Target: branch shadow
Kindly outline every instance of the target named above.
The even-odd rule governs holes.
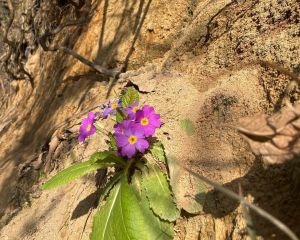
[[[100,189],[96,189],[98,190],[89,195],[84,199],[78,203],[78,204],[74,210],[71,217],[71,220],[73,220],[85,215],[89,212],[91,208],[95,208],[97,207],[97,203],[100,195]]]
[[[119,21],[112,39],[110,42],[105,44],[105,39],[106,35],[109,36],[110,32],[106,34],[107,22],[107,12],[109,8],[109,0],[105,0],[104,4],[102,20],[101,31],[98,44],[98,52],[95,58],[95,63],[102,66],[110,68],[116,68],[119,60],[115,58],[118,53],[120,44],[125,40],[132,37],[131,43],[127,53],[124,59],[119,63],[121,66],[121,72],[125,72],[127,70],[130,59],[134,51],[136,42],[140,36],[140,32],[144,22],[149,10],[152,0],[137,0],[131,1],[127,0],[123,0],[123,10]],[[114,85],[115,85],[119,76],[116,76],[113,80],[107,91],[106,98],[108,98]],[[138,5],[136,14],[134,13],[134,9],[136,5]],[[108,31],[112,31],[110,28]]]
[[[89,209],[94,209],[98,207],[99,198],[103,193],[107,180],[107,170],[105,169],[101,169],[103,170],[98,170],[96,175],[95,178],[97,190],[89,195],[78,203],[72,214],[71,219],[72,220],[76,219],[87,214],[91,210]]]
[[[253,203],[265,210],[275,217],[282,221],[294,231],[296,235],[300,235],[299,223],[300,221],[300,208],[298,207],[300,202],[300,163],[299,159],[294,159],[281,165],[272,165],[265,169],[260,159],[256,159],[252,167],[245,176],[236,179],[222,186],[236,193],[239,192],[238,187],[240,183],[244,196],[250,195],[254,198]],[[203,211],[210,214],[216,218],[221,218],[226,216],[233,212],[240,204],[239,202],[216,190],[212,190],[207,193]],[[283,233],[271,223],[254,212],[250,210],[254,224],[254,228],[258,235],[262,236],[265,239],[277,239],[279,240],[287,238]]]

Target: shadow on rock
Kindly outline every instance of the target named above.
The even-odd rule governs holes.
[[[299,223],[300,221],[300,210],[299,206],[300,200],[300,163],[299,159],[294,159],[281,165],[273,165],[266,168],[263,167],[261,160],[256,159],[253,166],[245,176],[234,180],[222,186],[238,194],[239,183],[242,188],[244,196],[250,195],[254,198],[253,203],[265,210],[280,220],[293,230],[298,235],[300,235]],[[226,195],[218,191],[213,190],[208,192],[203,212],[211,214],[216,218],[221,218],[233,212],[239,205],[239,203]],[[286,237],[283,232],[282,232],[267,220],[252,211],[250,212],[254,223],[254,227],[258,235],[262,236],[266,239],[285,239]]]

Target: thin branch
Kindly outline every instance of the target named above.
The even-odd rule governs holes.
[[[44,51],[57,51],[59,50],[72,56],[78,60],[82,63],[90,67],[99,73],[110,77],[116,78],[120,75],[121,71],[122,70],[116,69],[108,69],[96,64],[89,60],[85,58],[73,50],[68,48],[65,46],[51,47],[47,46],[47,40],[49,36],[55,35],[62,31],[65,27],[76,26],[82,25],[88,22],[91,17],[91,14],[87,10],[86,14],[77,20],[73,20],[67,21],[59,26],[57,28],[50,32],[45,33],[41,38],[40,36],[39,42]]]
[[[50,32],[45,34],[46,35],[48,36],[57,34],[66,27],[74,26],[78,26],[83,25],[88,22],[88,21],[90,18],[90,16],[86,17],[82,17],[77,20],[71,20],[67,21],[64,23],[63,23],[57,27],[57,28]]]
[[[249,236],[251,239],[252,240],[256,240],[256,232],[253,226],[253,221],[250,214],[249,209],[249,207],[248,207],[243,204],[242,205],[242,210],[246,224],[247,231]],[[244,199],[241,185],[240,183],[238,184],[239,188],[239,196],[243,198]]]
[[[80,240],[82,239],[84,232],[86,228],[87,224],[92,212],[93,212],[93,208],[90,208],[88,214],[84,223],[84,225],[80,236]]]
[[[264,218],[268,220],[283,232],[291,239],[294,240],[299,240],[299,238],[293,233],[289,227],[288,227],[282,222],[261,208],[249,202],[242,197],[232,191],[229,190],[224,187],[218,183],[214,182],[203,176],[191,170],[190,170],[183,166],[180,166],[183,168],[191,174],[196,177],[213,187],[219,191],[240,202],[242,204],[250,208]]]
[[[40,45],[41,45],[44,51],[55,51],[59,50],[64,52],[72,56],[78,60],[82,63],[90,67],[99,73],[110,77],[116,78],[122,72],[118,69],[108,69],[96,64],[77,53],[75,51],[64,46],[62,46],[51,48],[46,46],[44,41],[40,41]]]
[[[66,47],[59,47],[58,49],[63,51],[71,55],[78,60],[84,64],[92,68],[98,72],[105,75],[110,76],[115,78],[120,72],[118,69],[107,69],[90,61],[87,59],[86,59],[74,51]]]

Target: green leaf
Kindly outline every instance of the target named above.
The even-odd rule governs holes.
[[[74,165],[60,172],[44,184],[42,188],[45,190],[51,189],[68,183],[92,171],[96,170],[100,168],[101,168],[106,166],[100,163],[94,163],[90,160],[85,162],[81,163],[74,164]]]
[[[128,162],[121,157],[117,155],[116,155],[114,151],[104,151],[102,152],[98,152],[93,154],[90,158],[90,160],[93,160],[94,162],[98,162],[109,165],[113,163],[118,165],[125,166],[127,163]]]
[[[179,210],[176,205],[173,198],[168,181],[165,175],[157,166],[153,165],[148,165],[150,171],[143,173],[142,184],[146,192],[147,197],[149,201],[150,207],[153,211],[156,214],[162,219],[172,222],[176,220],[180,215]]]
[[[155,142],[150,149],[151,154],[156,158],[160,160],[161,162],[166,163],[166,159],[165,154],[164,147],[162,143],[158,141],[159,142]]]
[[[110,138],[109,146],[111,150],[117,150],[117,145],[116,140],[114,136],[110,131],[108,134],[109,140]]]
[[[133,87],[128,87],[126,91],[120,98],[122,102],[122,106],[125,108],[127,108],[129,104],[134,104],[134,103],[139,101],[139,94],[137,90]]]
[[[45,183],[42,187],[44,190],[49,189],[51,189],[59,186],[64,185],[90,172],[102,168],[113,165],[114,164],[124,165],[125,164],[124,160],[120,157],[115,155],[113,152],[106,151],[104,152],[98,152],[96,153],[91,156],[90,160],[80,163],[75,164],[68,168],[60,172]]]
[[[117,109],[116,116],[115,114],[116,122],[120,123],[126,118],[126,114],[120,109]]]
[[[191,120],[187,119],[183,119],[185,120],[181,120],[180,123],[181,128],[185,131],[188,136],[190,136],[194,134],[195,132],[195,127],[194,123]]]
[[[101,152],[97,152],[91,155],[89,162],[90,161],[94,163],[98,161],[101,161],[108,158],[110,156],[114,154],[110,151],[105,151]]]
[[[126,178],[124,176],[121,181],[117,183],[110,193],[104,206],[100,207],[94,216],[93,227],[90,239],[93,240],[106,240],[110,239],[119,240],[154,240],[152,239],[161,240],[166,240],[173,239],[173,224],[162,221],[152,213],[146,201],[145,196],[139,199],[136,193],[134,185],[129,185]]]

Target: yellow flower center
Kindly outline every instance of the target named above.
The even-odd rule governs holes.
[[[87,128],[85,129],[88,131],[90,131],[92,126],[90,125],[92,124],[88,124]]]
[[[114,109],[116,109],[118,107],[118,103],[113,103],[115,104],[112,104],[111,108]]]
[[[138,141],[137,140],[136,136],[132,136],[134,135],[130,136],[128,140],[130,144],[134,144]]]
[[[134,107],[132,110],[134,112],[136,112],[140,109],[138,107]]]
[[[149,124],[149,122],[148,118],[144,117],[143,119],[142,117],[140,124],[141,122],[141,125],[145,126]]]

